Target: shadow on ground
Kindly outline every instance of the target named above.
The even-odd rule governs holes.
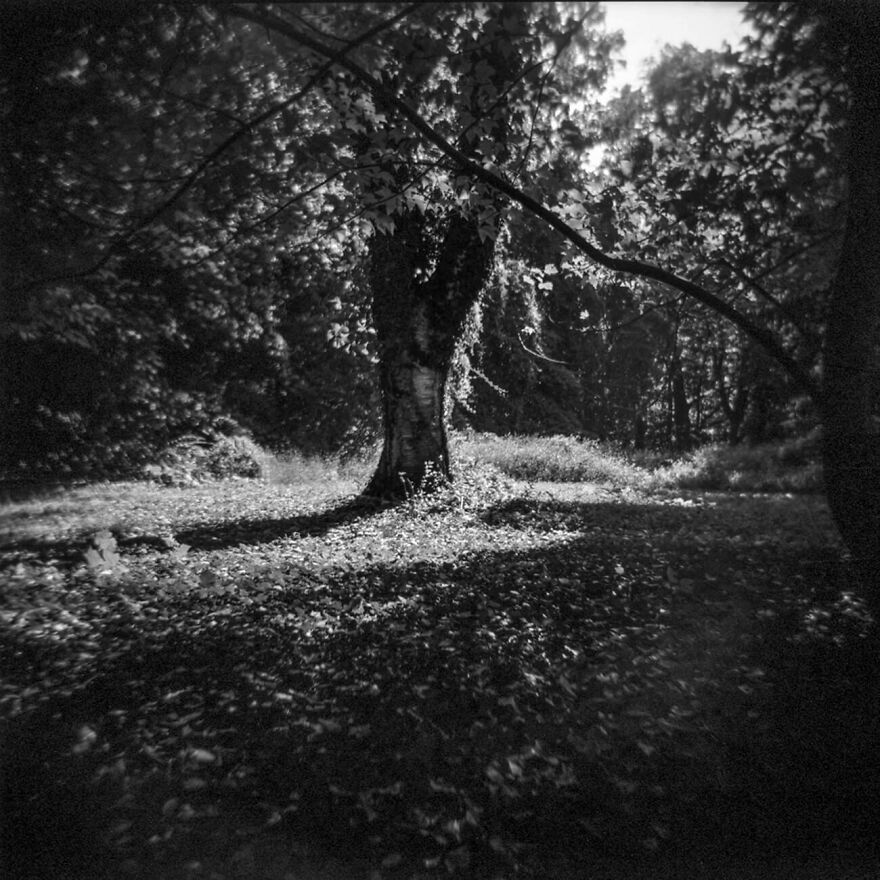
[[[243,518],[230,521],[200,523],[174,532],[172,540],[163,535],[116,535],[118,546],[122,551],[143,548],[167,550],[175,541],[189,545],[192,550],[217,550],[270,543],[280,538],[309,536],[320,537],[333,528],[374,515],[387,507],[384,503],[373,499],[357,497],[325,511],[280,518]],[[84,553],[90,547],[91,537],[82,536],[74,538],[54,541],[30,538],[0,542],[0,552],[3,564],[7,566],[30,560],[48,561],[67,566],[82,562]]]

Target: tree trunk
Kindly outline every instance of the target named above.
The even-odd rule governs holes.
[[[827,497],[835,521],[856,565],[869,606],[880,624],[880,426],[876,415],[880,393],[880,190],[880,17],[871,3],[832,5],[829,16],[843,18],[849,37],[850,133],[848,218],[840,260],[829,306],[824,364],[823,415],[825,434],[823,455]]]
[[[637,409],[634,419],[634,436],[633,443],[634,449],[640,451],[646,449],[647,425],[645,415],[641,409]]]
[[[736,446],[742,441],[742,431],[743,425],[750,400],[750,389],[742,380],[742,375],[738,380],[738,384],[732,405],[729,410],[728,419],[729,423],[728,438],[729,445]]]
[[[466,209],[451,205],[444,210],[430,210],[427,216],[413,209],[394,215],[394,232],[374,235],[371,240],[369,272],[372,291],[372,311],[379,347],[381,388],[383,393],[384,441],[379,464],[364,493],[393,500],[425,486],[427,476],[432,473],[441,480],[451,480],[446,432],[445,391],[451,363],[467,318],[489,280],[504,199],[495,189],[478,184]],[[523,60],[494,20],[487,18],[482,35],[469,48],[472,65],[484,64],[486,73],[477,86],[463,82],[463,111],[481,126],[467,125],[462,135],[462,150],[471,158],[480,156],[487,140],[494,147],[491,158],[501,166],[509,157],[507,142],[510,129],[505,94]],[[402,190],[408,185],[407,172],[392,161],[386,171]],[[526,27],[526,5],[511,4],[510,13]]]
[[[491,274],[494,243],[490,238],[481,242],[476,219],[456,214],[449,220],[431,277],[423,281],[427,256],[433,250],[428,239],[437,229],[428,229],[421,215],[410,213],[395,217],[395,232],[373,236],[370,249],[370,279],[373,292],[372,311],[379,344],[381,390],[383,397],[384,439],[379,465],[363,494],[390,499],[399,498],[424,487],[430,474],[442,480],[451,479],[446,431],[445,388],[455,348],[466,319]]]
[[[671,390],[674,433],[674,445],[677,452],[687,452],[691,447],[690,405],[686,393],[685,379],[679,354],[676,350],[672,367],[672,375]]]
[[[439,479],[448,479],[450,475],[444,406],[447,371],[416,362],[399,354],[393,362],[383,361],[380,366],[380,381],[383,398],[384,443],[378,467],[365,491],[366,496],[394,497],[424,486],[426,476],[433,474]]]

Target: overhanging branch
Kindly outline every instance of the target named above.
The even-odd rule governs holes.
[[[112,240],[103,255],[88,268],[35,280],[15,289],[28,289],[56,282],[88,277],[101,270],[117,252],[139,232],[147,227],[172,208],[194,185],[204,172],[232,147],[262,125],[304,97],[336,63],[342,60],[346,54],[420,8],[421,3],[412,3],[394,15],[381,21],[336,50],[325,49],[322,53],[328,59],[293,96],[275,103],[249,120],[239,123],[239,127],[199,161],[195,168],[183,177],[182,182],[167,198],[136,222],[134,226]]]
[[[645,278],[665,284],[700,302],[738,326],[763,347],[786,371],[796,385],[818,401],[821,395],[818,383],[783,347],[771,330],[759,325],[714,294],[695,283],[657,266],[637,260],[613,257],[601,251],[570,226],[557,214],[491,170],[475,162],[440,135],[418,112],[380,81],[347,56],[340,57],[329,47],[269,12],[240,5],[231,5],[226,8],[227,13],[249,20],[289,38],[349,72],[371,92],[375,99],[388,109],[398,112],[430,143],[455,162],[460,169],[504,195],[544,221],[598,264],[613,271]]]

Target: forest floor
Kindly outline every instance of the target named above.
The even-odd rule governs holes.
[[[880,815],[880,657],[820,496],[629,489],[582,483],[521,483],[475,467],[456,489],[394,508],[360,505],[346,481],[280,485],[239,479],[178,489],[138,483],[104,484],[58,492],[0,507],[0,715],[4,877],[263,880],[455,877],[580,880],[818,878],[857,880],[880,877],[876,815]]]

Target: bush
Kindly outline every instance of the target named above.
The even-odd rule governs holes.
[[[269,455],[251,439],[245,436],[210,438],[190,434],[181,437],[163,451],[155,462],[147,466],[144,471],[148,478],[165,485],[185,486],[211,479],[221,479],[233,477],[258,478],[265,475]]]
[[[816,445],[808,437],[800,441],[789,441],[783,444],[764,444],[756,446],[707,446],[655,470],[652,476],[657,485],[669,488],[680,488],[710,491],[773,492],[817,492],[822,490],[822,467],[810,452]]]
[[[219,479],[233,477],[259,478],[264,474],[266,454],[254,441],[245,436],[223,437],[209,447],[204,458],[203,467],[208,474]]]

